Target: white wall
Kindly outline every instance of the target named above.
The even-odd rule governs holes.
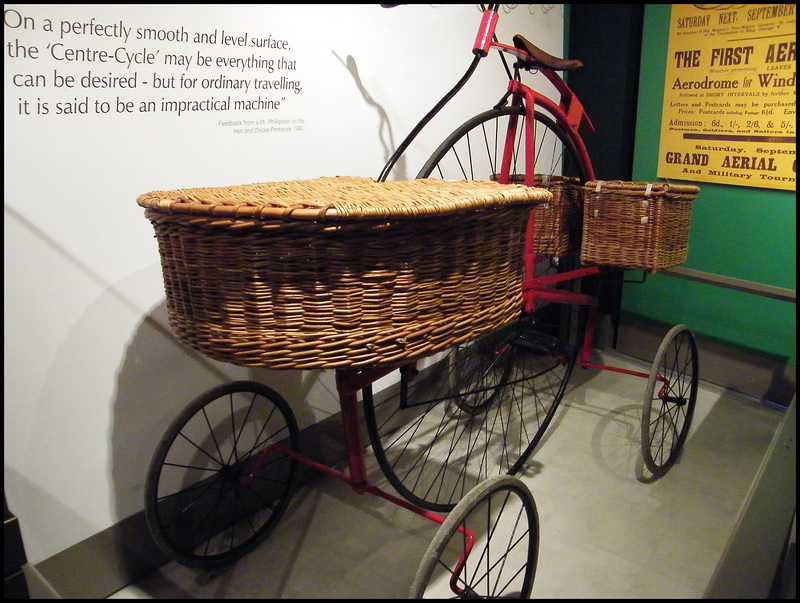
[[[236,378],[253,378],[270,384],[290,401],[303,427],[338,411],[332,371],[282,371],[250,370],[214,362],[187,350],[169,334],[158,254],[151,226],[136,203],[137,195],[153,190],[226,185],[336,175],[377,176],[393,148],[467,68],[480,14],[475,5],[417,5],[386,9],[373,5],[88,5],[5,4],[4,39],[5,338],[4,487],[10,508],[19,518],[29,561],[35,564],[143,509],[143,484],[150,455],[170,420],[194,397],[218,383]],[[180,115],[160,110],[162,99],[175,101],[214,98],[254,99],[259,91],[200,90],[203,79],[225,77],[253,82],[259,71],[197,66],[197,53],[209,57],[285,59],[290,67],[262,77],[296,80],[303,90],[262,93],[268,100],[281,100],[280,109],[268,111],[190,111]],[[473,82],[412,150],[394,178],[410,178],[442,138],[466,118],[494,104],[504,88],[504,75],[496,56],[483,62]],[[507,5],[501,16],[500,35],[505,42],[518,31],[554,55],[562,55],[563,5]],[[304,128],[287,132],[236,133],[225,121],[287,119]],[[287,40],[288,51],[220,45],[222,30],[232,35]],[[121,53],[153,53],[152,65],[103,62],[88,53],[121,49]],[[80,80],[90,72],[94,76],[136,78],[136,88],[86,88]],[[135,40],[137,28],[187,32],[189,42]],[[178,84],[181,76],[198,79],[194,90],[154,88],[155,77]],[[192,57],[189,67],[164,65],[167,53]],[[217,44],[192,42],[195,33],[216,33]],[[115,37],[121,26],[132,30],[129,39]],[[155,112],[139,112],[148,100],[156,104]],[[88,112],[65,112],[84,101]]]

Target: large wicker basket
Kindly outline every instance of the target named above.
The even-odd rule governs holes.
[[[536,204],[551,201],[551,194],[541,189],[474,181],[448,182],[431,179],[377,183],[369,178],[335,177],[306,180],[153,192],[137,197],[154,229],[160,252],[170,325],[180,341],[214,359],[243,366],[295,369],[375,366],[420,358],[510,322],[520,312],[523,242],[528,215]]]
[[[582,263],[604,265],[627,269],[641,269],[651,273],[684,263],[688,253],[688,241],[692,203],[700,192],[697,186],[658,183],[615,181],[591,181],[584,185],[583,198],[584,216],[580,259]]]

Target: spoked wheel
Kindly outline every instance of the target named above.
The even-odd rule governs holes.
[[[569,344],[560,331],[561,319],[554,315],[549,323],[545,311],[526,315],[512,324],[486,336],[456,347],[418,373],[409,370],[401,371],[399,392],[388,395],[384,391],[374,395],[369,387],[363,391],[366,424],[375,457],[384,475],[401,495],[418,506],[438,512],[450,511],[477,484],[492,476],[518,473],[544,434],[564,394],[576,359],[577,345]]]
[[[677,325],[670,330],[662,341],[655,358],[645,392],[641,433],[642,449],[645,466],[657,477],[663,475],[677,461],[688,436],[697,398],[699,375],[697,344],[692,331],[684,325]]]
[[[411,598],[529,598],[533,587],[538,558],[539,540],[539,524],[537,508],[530,490],[517,478],[509,476],[497,476],[484,481],[474,488],[459,502],[440,527],[428,548],[419,567],[410,592]]]
[[[449,512],[464,495],[489,476],[518,473],[541,439],[565,391],[578,352],[570,308],[560,305],[542,306],[505,327],[418,363],[419,373],[408,368],[400,371],[399,392],[373,394],[369,387],[363,391],[367,427],[374,454],[384,474],[401,495],[418,506],[439,512]],[[438,148],[418,173],[417,178],[492,180],[499,174],[510,123],[517,122],[512,146],[510,171],[516,178],[525,174],[523,107],[505,107],[478,114],[454,131]],[[554,120],[538,110],[534,115],[536,173],[571,176],[586,180],[588,168],[578,161],[575,145]],[[569,259],[546,257],[535,266],[538,273],[564,270]]]
[[[148,526],[156,542],[165,553],[181,564],[206,571],[212,571],[229,566],[260,543],[273,529],[288,505],[296,471],[296,461],[271,447],[277,444],[296,451],[298,444],[298,428],[293,413],[284,399],[272,389],[254,382],[240,381],[218,386],[195,399],[176,417],[162,438],[153,456],[147,477],[145,508]]]
[[[526,170],[522,122],[525,112],[523,107],[506,107],[487,111],[476,116],[466,122],[450,135],[437,149],[418,173],[417,178],[440,178],[450,180],[490,180],[500,173],[510,118],[518,121],[513,143],[511,174],[524,175]],[[535,140],[534,156],[537,174],[571,176],[586,180],[588,175],[585,167],[580,164],[575,146],[557,123],[545,113],[536,110],[534,114]]]

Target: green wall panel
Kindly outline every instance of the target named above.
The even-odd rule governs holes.
[[[683,181],[700,187],[700,193],[693,206],[688,257],[684,267],[711,273],[796,290],[796,192]],[[630,312],[667,323],[686,323],[699,334],[788,359],[790,364],[796,365],[796,304],[669,276],[656,274],[648,276],[643,284],[625,284],[622,305],[623,312]],[[633,174],[634,181],[659,181],[656,176],[669,30],[670,5],[646,5],[645,12]]]
[[[796,365],[796,342],[794,305],[784,301],[761,297],[754,303],[753,295],[715,287],[709,292],[710,286],[669,276],[651,274],[644,285],[627,284],[624,293],[624,311],[659,320],[667,324],[687,324],[697,333],[728,343],[783,358],[792,365]]]

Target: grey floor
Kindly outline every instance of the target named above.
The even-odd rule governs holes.
[[[661,479],[648,483],[642,480],[639,424],[645,380],[620,373],[578,368],[555,421],[521,478],[533,492],[540,515],[541,542],[533,598],[702,598],[732,533],[739,512],[772,439],[785,414],[783,410],[702,382],[693,428],[680,463]],[[322,477],[301,490],[273,535],[234,567],[202,586],[195,572],[171,562],[144,579],[121,590],[110,598],[201,599],[281,598],[406,598],[419,562],[438,526],[374,496],[355,494],[348,485],[329,477]],[[606,352],[595,360],[616,366],[648,371],[650,366],[614,352]],[[370,482],[391,491],[376,467],[370,471]]]

